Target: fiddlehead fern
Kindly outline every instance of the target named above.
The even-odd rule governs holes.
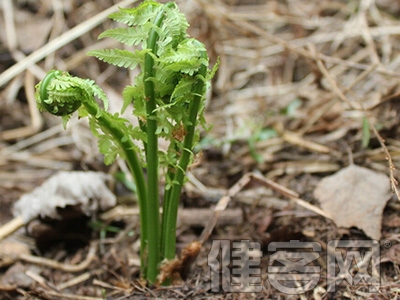
[[[81,117],[89,117],[90,125],[92,132],[99,140],[99,149],[101,153],[105,155],[104,159],[106,164],[112,163],[118,154],[125,159],[133,174],[137,188],[137,194],[139,202],[139,206],[143,207],[146,199],[146,187],[141,164],[136,153],[137,148],[132,139],[144,139],[139,132],[132,127],[128,122],[117,114],[113,115],[107,112],[108,104],[107,98],[103,91],[91,80],[71,76],[70,73],[52,70],[36,87],[36,98],[38,106],[40,110],[45,110],[55,115],[62,115],[64,127],[73,113],[77,110]],[[96,102],[95,97],[103,101],[104,109]],[[147,223],[145,216],[140,220],[143,225]]]
[[[209,70],[207,53],[204,45],[187,34],[188,23],[174,2],[162,4],[152,0],[144,0],[137,8],[123,9],[109,16],[114,20],[126,24],[129,28],[117,28],[108,30],[102,33],[98,38],[113,38],[128,46],[139,46],[133,51],[122,49],[104,49],[92,51],[88,54],[115,66],[132,69],[139,65],[141,70],[132,83],[125,88],[122,94],[124,102],[121,110],[122,114],[129,104],[133,104],[133,114],[139,119],[139,127],[134,127],[117,114],[113,115],[107,112],[107,98],[100,88],[91,80],[74,77],[65,72],[51,71],[37,87],[37,100],[39,109],[62,117],[65,125],[75,110],[82,117],[89,117],[92,133],[99,138],[99,149],[105,156],[105,164],[113,162],[118,154],[126,160],[135,178],[140,209],[141,235],[141,273],[150,283],[154,283],[159,269],[159,264],[162,259],[172,260],[175,255],[175,236],[177,211],[186,171],[193,157],[193,148],[199,138],[198,123],[205,127],[204,110],[205,91],[216,69]],[[159,209],[159,167],[164,169],[166,182],[162,216]],[[137,151],[141,150],[133,142],[133,138],[142,141],[145,161],[138,161]],[[158,149],[158,142],[160,138],[170,142],[167,152]],[[104,110],[95,99],[103,101]],[[160,231],[160,219],[162,219],[162,228]],[[142,167],[148,167],[145,172]]]
[[[54,115],[61,116],[65,116],[69,115],[73,113],[82,105],[81,100],[82,96],[79,89],[70,89],[68,86],[68,92],[65,88],[62,92],[62,90],[56,88],[54,81],[57,78],[63,76],[63,72],[56,70],[51,70],[39,84],[37,88],[38,88],[39,92],[36,97],[39,109],[43,111],[44,110]]]

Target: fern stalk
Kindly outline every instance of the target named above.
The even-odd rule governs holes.
[[[147,239],[148,247],[147,252],[148,256],[147,267],[147,278],[150,282],[154,283],[158,274],[158,266],[161,260],[160,251],[160,222],[159,185],[158,176],[159,172],[158,159],[158,138],[156,134],[157,127],[156,114],[156,108],[157,108],[155,96],[154,83],[148,79],[154,77],[154,60],[151,54],[146,54],[144,64],[144,84],[146,104],[146,111],[147,115],[146,122],[147,140],[146,149],[147,175],[147,198],[145,211],[147,220],[152,220],[153,224],[149,226]],[[147,43],[147,48],[151,50],[152,54],[155,55],[157,51],[157,47],[156,43],[159,36],[154,28],[150,32]],[[153,24],[159,28],[165,17],[164,8],[158,14]],[[171,2],[164,5],[165,8],[171,7],[175,4]]]
[[[173,181],[175,184],[172,186],[171,191],[167,193],[168,197],[165,201],[163,216],[162,232],[163,258],[169,260],[175,259],[176,247],[176,232],[177,216],[180,197],[185,177],[185,173],[191,158],[194,141],[195,130],[197,123],[197,116],[200,109],[201,103],[204,97],[204,89],[205,85],[204,82],[207,71],[207,66],[202,65],[199,70],[197,83],[195,84],[194,91],[194,97],[190,104],[189,113],[189,121],[186,130],[187,132],[183,144],[183,151],[180,158],[179,165],[176,171]],[[207,57],[206,53],[202,53],[203,57]]]
[[[98,130],[109,136],[121,152],[129,167],[135,181],[139,206],[141,211],[145,208],[147,196],[146,185],[143,173],[143,169],[135,150],[135,146],[132,139],[128,138],[129,132],[129,128],[124,125],[125,120],[110,114],[100,108],[93,95],[98,95],[104,103],[106,109],[108,105],[108,101],[103,92],[95,85],[90,81],[72,76],[66,72],[56,71],[52,70],[46,76],[37,86],[36,99],[40,110],[45,110],[53,114],[63,117],[64,126],[74,112],[79,110],[82,116],[89,115],[93,133],[98,136]],[[143,239],[146,239],[148,235],[148,220],[147,215],[143,215],[140,219]],[[141,260],[145,261],[146,252],[141,250]],[[146,264],[142,264],[143,269]],[[107,152],[108,149],[103,149]]]
[[[107,113],[103,112],[98,116],[96,116],[98,113],[98,109],[96,106],[97,103],[93,100],[94,101],[87,101],[83,102],[83,104],[90,115],[95,118],[97,122],[104,131],[108,131],[109,134],[114,137],[114,141],[117,141],[119,145],[119,148],[123,150],[125,158],[134,178],[136,186],[140,209],[145,206],[145,200],[147,199],[146,192],[146,186],[142,167],[140,163],[132,140],[130,139],[126,139],[125,134],[119,127],[114,125],[114,120]],[[142,216],[141,220],[140,220],[142,228],[146,228],[148,223],[147,216]],[[145,231],[144,236],[148,235]]]
[[[91,116],[96,118],[96,120],[104,131],[108,131],[109,133],[119,145],[119,148],[123,150],[126,161],[131,172],[132,176],[135,181],[140,215],[141,238],[142,242],[140,246],[141,273],[145,275],[147,266],[146,262],[147,256],[146,242],[151,234],[149,225],[149,216],[141,212],[146,212],[147,201],[148,197],[147,196],[146,185],[142,167],[140,163],[132,140],[125,137],[125,133],[121,131],[119,127],[114,125],[113,120],[107,113],[101,113],[99,117],[95,117],[98,109],[93,105],[93,102],[86,101],[83,104]]]

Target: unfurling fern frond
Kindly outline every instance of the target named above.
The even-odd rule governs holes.
[[[183,98],[181,97],[190,98],[188,97],[192,92],[192,88],[196,81],[196,79],[192,77],[182,77],[182,78],[176,86],[171,96],[171,100],[172,99],[179,102],[180,101],[176,99]]]
[[[109,17],[113,20],[117,22],[123,23],[129,26],[140,26],[151,20],[156,16],[160,9],[161,9],[162,5],[154,1],[145,1],[139,6],[135,8],[130,8],[126,9],[122,8],[117,12],[110,15]]]
[[[136,27],[130,27],[128,28],[118,28],[110,29],[105,31],[101,34],[99,35],[99,39],[101,39],[107,37],[115,39],[124,44],[129,45],[127,46],[137,45],[141,43],[147,39],[148,33],[143,31]]]
[[[176,50],[172,49],[168,52],[163,55],[159,60],[167,69],[176,72],[181,72],[187,74],[191,76],[196,73],[199,69],[201,65],[208,66],[208,59],[201,56],[201,53],[205,51],[204,45],[193,39],[187,39],[182,42],[178,44]]]
[[[186,32],[189,25],[184,14],[181,13],[176,5],[165,8],[165,19],[161,26],[160,30],[158,32],[159,36],[157,54],[159,56],[163,56],[165,52],[169,50],[170,48],[175,49],[177,45],[188,37],[187,32]]]
[[[139,64],[143,63],[145,54],[149,52],[148,50],[137,50],[133,52],[125,50],[115,49],[103,49],[99,50],[94,50],[89,52],[88,55],[97,57],[98,59],[113,65],[126,68],[133,69]]]
[[[55,115],[61,116],[65,117],[64,121],[69,119],[68,116],[72,114],[81,107],[83,102],[88,101],[89,98],[93,98],[94,95],[99,97],[104,102],[104,106],[107,107],[108,103],[105,95],[98,86],[95,85],[93,81],[71,76],[66,72],[57,71],[53,70],[36,86],[37,90],[36,98],[38,106],[41,111],[45,110]]]

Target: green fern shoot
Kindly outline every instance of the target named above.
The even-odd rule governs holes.
[[[39,109],[62,117],[65,126],[73,113],[77,110],[80,117],[88,117],[91,130],[98,139],[98,145],[106,164],[110,164],[119,156],[126,160],[135,180],[140,211],[141,239],[141,275],[151,283],[156,283],[161,261],[168,261],[175,258],[177,213],[186,171],[193,158],[193,149],[199,138],[198,123],[207,128],[204,117],[204,107],[205,93],[216,70],[208,68],[209,61],[205,47],[201,42],[188,36],[187,31],[189,24],[174,2],[163,4],[149,0],[135,8],[121,9],[109,17],[115,21],[127,26],[106,30],[98,38],[113,38],[132,50],[119,49],[106,49],[92,51],[88,54],[105,62],[123,68],[132,69],[139,67],[141,72],[130,85],[126,86],[122,94],[123,100],[121,115],[129,105],[133,105],[133,114],[139,119],[139,126],[135,127],[118,114],[107,113],[108,103],[106,95],[92,80],[78,78],[61,71],[51,71],[37,86],[36,96]],[[161,138],[170,142],[166,152],[159,150],[158,141]],[[165,176],[164,196],[160,197],[159,184],[159,175]],[[144,147],[138,147],[134,140],[140,141]],[[160,202],[164,213],[160,214]]]

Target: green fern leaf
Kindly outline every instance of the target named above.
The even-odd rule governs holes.
[[[66,116],[62,116],[62,124],[64,131],[67,127],[67,124],[70,119],[72,115],[64,115]]]
[[[92,85],[91,86],[91,90],[94,96],[98,97],[103,103],[104,107],[104,110],[108,110],[108,99],[106,95],[100,87],[94,84]]]
[[[154,1],[144,1],[142,4],[135,8],[122,8],[117,12],[110,15],[109,17],[115,21],[123,23],[129,26],[140,26],[153,19],[156,15],[161,7],[161,4]]]
[[[202,58],[201,53],[206,49],[197,45],[201,44],[193,39],[187,39],[178,45],[176,50],[171,49],[161,58],[158,60],[169,70],[176,72],[181,72],[192,76],[200,67],[202,65],[208,66],[208,59]]]
[[[212,78],[213,78],[217,71],[219,67],[220,63],[220,58],[218,57],[216,62],[212,68],[212,69],[207,72],[206,81],[209,82],[210,82]]]
[[[190,93],[191,95],[191,90],[193,85],[196,81],[195,78],[191,77],[183,77],[175,87],[175,88],[171,96],[171,99],[184,97],[186,98]]]
[[[132,127],[132,125],[129,129],[129,136],[134,139],[142,141],[146,143],[147,141],[147,136],[145,132],[140,129],[140,127]]]
[[[133,102],[133,105],[135,109],[134,114],[138,117],[145,117],[146,115],[146,110],[144,102],[144,94],[143,89],[144,88],[136,86],[130,85],[126,87],[125,88],[122,93],[122,98],[124,101],[124,103],[122,107],[121,112],[124,113],[128,106]]]
[[[184,14],[181,13],[176,4],[172,7],[165,7],[165,18],[163,23],[157,32],[159,36],[158,44],[157,55],[161,57],[170,48],[175,49],[179,43],[189,36],[186,32],[189,25]]]
[[[107,166],[114,162],[116,158],[119,153],[118,148],[108,136],[102,134],[102,135],[99,136],[98,145],[99,150],[104,156],[104,162]]]
[[[144,31],[137,27],[131,27],[127,28],[116,28],[104,31],[103,33],[99,35],[99,39],[101,39],[107,37],[115,39],[124,44],[129,45],[127,46],[137,45],[140,43],[144,42],[147,38],[148,37],[148,33]]]
[[[136,86],[126,86],[123,91],[122,94],[123,101],[123,105],[121,109],[121,113],[124,113],[129,105],[134,101],[134,99],[136,96],[140,91]]]
[[[115,49],[105,49],[101,50],[94,50],[89,52],[88,55],[93,56],[103,61],[116,66],[125,68],[134,69],[138,64],[143,63],[145,54],[150,51],[146,50],[140,50],[142,51],[137,50],[133,52],[125,50]]]
[[[169,98],[175,86],[176,82],[173,81],[173,82],[166,80],[162,77],[160,78],[157,73],[157,77],[151,77],[147,78],[147,81],[149,81],[153,82],[155,87],[154,88],[156,93],[160,98],[164,98],[165,97]],[[171,73],[169,73],[170,75],[171,77]]]

